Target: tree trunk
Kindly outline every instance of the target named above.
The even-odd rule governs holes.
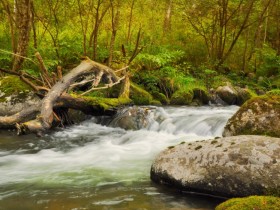
[[[119,79],[115,74],[113,70],[103,65],[90,60],[90,59],[86,58],[82,63],[72,70],[67,74],[51,88],[45,97],[43,98],[40,110],[40,115],[37,119],[33,120],[20,124],[19,123],[19,128],[29,131],[36,134],[40,135],[51,128],[55,117],[54,112],[54,107],[56,103],[60,100],[65,92],[70,86],[72,84],[78,79],[82,78],[85,76],[93,75],[103,72],[103,77],[110,78],[110,81],[117,82]]]
[[[30,25],[31,21],[31,0],[17,0],[16,3],[16,10],[17,8],[16,15],[16,23],[18,31],[18,38],[17,45],[16,54],[23,56],[26,56],[29,42],[30,29],[31,29]],[[14,58],[13,67],[13,71],[18,71],[21,67],[23,63],[24,59],[23,57],[15,56]]]

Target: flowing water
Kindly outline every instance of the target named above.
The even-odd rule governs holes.
[[[209,139],[221,135],[226,121],[237,111],[237,106],[224,107],[150,107],[149,124],[148,128],[135,131],[127,131],[120,128],[112,128],[97,123],[98,119],[93,118],[78,125],[57,131],[42,138],[38,138],[32,135],[18,137],[12,132],[0,131],[0,210],[26,210],[49,209],[53,210],[70,209],[74,210],[91,209],[101,210],[116,209],[170,209],[175,210],[182,209],[186,210],[197,209],[212,209],[221,200],[189,194],[184,194],[168,188],[154,184],[150,181],[149,174],[151,164],[154,157],[162,150],[171,145],[175,145],[183,141],[188,142],[203,139]]]

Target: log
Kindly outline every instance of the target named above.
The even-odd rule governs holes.
[[[18,133],[21,134],[21,130],[28,131],[36,134],[40,136],[52,127],[52,124],[54,120],[54,107],[56,103],[60,100],[61,104],[67,95],[63,95],[68,89],[71,85],[84,76],[93,75],[100,75],[100,72],[103,72],[102,77],[107,78],[107,80],[111,80],[113,82],[117,82],[119,79],[111,68],[108,67],[93,61],[86,57],[77,67],[73,69],[67,74],[51,88],[45,97],[43,98],[40,111],[40,115],[36,119],[22,123],[19,123],[17,127],[18,129]],[[74,100],[73,101],[73,97],[70,101],[72,101],[70,104],[68,102],[68,107],[72,105],[75,106],[71,103],[74,101],[78,101],[78,99]],[[88,109],[88,106],[82,105],[79,109]],[[75,105],[80,105],[81,101]],[[64,100],[65,104],[68,100]],[[94,83],[96,87],[98,84]],[[99,84],[99,79],[97,78]]]

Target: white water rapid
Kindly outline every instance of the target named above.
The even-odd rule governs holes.
[[[151,204],[154,199],[167,200],[168,196],[148,180],[151,162],[157,153],[169,146],[175,145],[183,141],[188,142],[203,139],[208,139],[220,136],[227,121],[237,110],[236,106],[224,107],[151,107],[150,122],[148,128],[135,131],[128,131],[118,128],[107,127],[96,123],[97,119],[93,118],[80,124],[54,133],[40,139],[33,136],[29,136],[22,140],[15,136],[9,137],[0,133],[0,209],[45,209],[108,209],[134,209],[126,206],[140,207],[146,202],[149,209],[158,208],[163,205],[166,209],[188,205],[172,199],[166,204]],[[23,203],[17,208],[16,199]],[[143,201],[139,202],[140,197]],[[66,208],[58,207],[60,205]]]

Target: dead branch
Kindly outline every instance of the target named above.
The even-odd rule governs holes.
[[[108,67],[98,63],[87,58],[81,62],[77,67],[73,69],[52,87],[42,101],[40,112],[40,115],[36,119],[26,122],[18,124],[18,129],[21,130],[29,131],[36,134],[40,135],[51,128],[54,120],[54,115],[53,110],[56,103],[62,95],[75,81],[84,76],[91,75],[101,75],[102,71],[102,77],[110,78],[113,83],[120,82],[119,78],[115,75],[114,71]],[[98,85],[98,83],[95,84]]]
[[[125,77],[121,77],[123,78],[120,78],[117,82],[108,84],[102,87],[94,87],[86,91],[81,94],[80,95],[82,96],[87,94],[93,91],[98,90],[107,89],[114,86],[118,84],[124,79],[125,79]]]

